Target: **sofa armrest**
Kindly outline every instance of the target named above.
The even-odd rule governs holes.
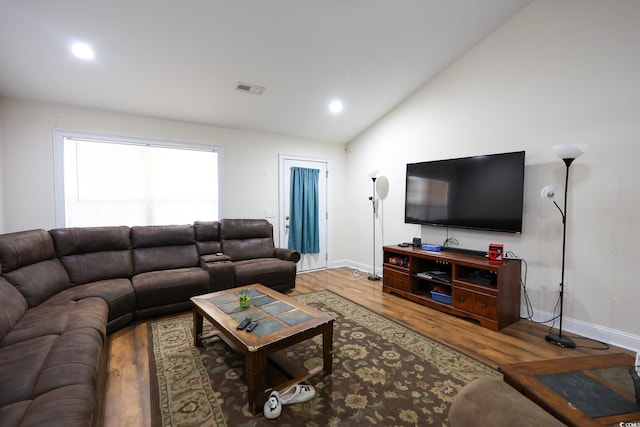
[[[282,248],[275,248],[274,251],[275,256],[280,259],[287,261],[291,261],[295,263],[296,263],[300,260],[300,256],[301,256],[299,252],[295,250]]]
[[[514,425],[525,426],[549,426],[560,427],[564,424],[531,400],[499,378],[487,376],[483,376],[469,382],[457,393],[450,407],[448,416],[450,425],[457,427],[510,426]]]
[[[201,263],[211,263],[225,261],[229,261],[232,259],[227,255],[226,255],[219,253],[221,254],[211,254],[201,255],[200,258]]]
[[[211,257],[215,257],[213,254],[201,256],[200,265],[201,268],[208,272],[210,281],[209,286],[211,291],[219,291],[236,287],[236,277],[234,264],[227,255],[223,255],[217,256],[218,260],[214,259],[211,261],[205,261],[205,258],[211,259]]]

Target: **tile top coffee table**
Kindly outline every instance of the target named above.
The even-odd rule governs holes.
[[[583,427],[614,424],[636,421],[640,421],[640,407],[636,402],[634,383],[629,370],[635,363],[634,358],[628,354],[619,353],[597,356],[588,356],[501,365],[498,369],[503,373],[505,381],[567,425]]]
[[[202,295],[191,298],[193,305],[194,339],[196,347],[201,344],[204,317],[218,330],[225,342],[244,354],[246,362],[246,378],[248,389],[249,410],[255,414],[261,411],[265,400],[266,378],[268,358],[277,352],[293,345],[322,334],[323,346],[323,365],[298,375],[285,383],[271,388],[281,390],[321,372],[325,375],[332,374],[332,359],[333,317],[283,294],[259,284]],[[250,332],[236,329],[237,325],[247,317],[259,321],[258,326]],[[241,289],[249,293],[251,304],[249,308],[244,309],[240,307],[239,298]]]

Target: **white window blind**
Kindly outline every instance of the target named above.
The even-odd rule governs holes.
[[[63,137],[64,227],[82,226],[186,224],[199,220],[209,221],[219,219],[219,157],[217,151],[198,148],[146,145],[73,137]]]

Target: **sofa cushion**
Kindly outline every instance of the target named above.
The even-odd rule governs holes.
[[[261,258],[274,257],[274,244],[272,234],[272,225],[268,221],[260,219],[222,219],[220,222],[220,233],[222,245],[222,252],[226,255],[230,256],[233,261]]]
[[[45,230],[32,230],[0,235],[0,262],[4,276],[9,281],[22,293],[30,307],[36,306],[53,295],[65,289],[70,286],[68,275],[55,255],[54,245],[50,235]]]
[[[0,376],[1,380],[0,385],[0,407],[12,403],[30,399],[32,398],[32,391],[37,379],[40,369],[44,364],[51,349],[58,338],[58,335],[46,335],[14,344],[10,346],[0,348]]]
[[[78,427],[98,424],[94,419],[97,413],[97,399],[96,392],[94,388],[84,384],[79,384],[60,388],[34,399],[29,409],[21,426],[41,426],[45,424],[68,427]]]
[[[199,255],[205,255],[214,254],[222,252],[222,248],[220,240],[220,225],[218,221],[211,221],[207,222],[201,221],[197,221],[194,223],[196,243]]]
[[[78,329],[92,329],[99,333],[102,337],[106,339],[106,327],[108,312],[108,306],[102,298],[86,298],[75,301],[71,300],[62,301],[50,300],[34,308],[29,309],[20,319],[0,344],[1,348],[43,336],[54,335],[60,335]]]
[[[3,426],[10,427],[16,426],[23,427],[56,426],[63,427],[85,427],[96,424],[95,418],[97,411],[97,400],[96,391],[92,386],[84,384],[77,384],[58,388],[28,401],[23,401],[4,407],[0,407],[0,418],[3,422]]]
[[[130,231],[129,227],[123,226],[112,226],[110,227],[81,227],[53,229],[49,231],[54,243],[55,250],[58,257],[86,253],[120,250],[130,249]]]
[[[99,365],[105,346],[104,326],[106,315],[106,303],[98,297],[59,305],[53,314],[44,312],[45,303],[31,310],[21,319],[0,348],[0,425],[89,425],[96,410]],[[65,322],[58,322],[57,327],[47,328],[54,333],[48,334],[44,324],[49,318],[40,316],[53,315],[56,319],[65,318],[63,311],[69,312]],[[69,414],[57,413],[56,408],[71,405],[84,414],[79,420],[74,418],[73,409]],[[80,386],[85,396],[68,394],[59,390]],[[29,313],[38,311],[37,315],[25,320]],[[43,334],[39,335],[30,332],[24,333],[27,328]],[[9,420],[18,420],[21,422],[8,424]],[[80,398],[76,405],[71,402]]]
[[[3,426],[10,427],[18,427],[26,424],[21,424],[32,402],[31,400],[23,400],[25,401],[16,402],[8,405],[0,406],[0,419],[3,423]]]
[[[1,273],[6,273],[31,264],[50,259],[55,257],[55,252],[51,238],[45,230],[28,230],[0,235],[0,259]]]
[[[106,301],[108,305],[108,324],[115,320],[125,317],[131,321],[135,310],[135,293],[130,279],[109,279],[75,286],[53,296],[48,302],[55,303],[72,300],[78,300],[91,297],[98,297]]]
[[[192,225],[176,225],[174,226],[140,226],[131,228],[131,241],[133,249],[134,274],[164,270],[193,267],[199,265],[199,258],[195,244],[195,233]]]
[[[0,301],[3,301],[0,305],[0,343],[11,329],[15,326],[19,319],[23,316],[27,309],[27,305],[26,301],[20,292],[10,283],[5,279],[0,276]]]
[[[123,226],[117,227],[95,227],[54,229],[49,231],[52,237],[57,255],[68,273],[72,285],[83,284],[107,279],[120,278],[130,278],[133,274],[133,264],[129,238],[130,228]]]
[[[52,296],[70,287],[69,279],[64,267],[60,264],[59,260],[54,258],[49,260],[43,261],[20,268],[4,275],[24,296],[30,308],[38,305]]]
[[[131,244],[133,248],[157,247],[164,246],[186,245],[195,243],[195,233],[193,225],[185,225],[146,226],[135,226],[131,228]]]
[[[134,276],[132,280],[136,295],[136,305],[138,310],[153,307],[188,301],[193,296],[203,294],[209,292],[209,275],[206,271],[199,267],[176,269],[161,271],[152,271]]]
[[[295,263],[274,258],[264,258],[242,261],[238,261],[234,263],[235,269],[236,286],[242,286],[256,283],[260,283],[266,286],[273,287],[273,286],[291,282],[293,277],[294,283],[289,287],[294,287],[296,272],[296,267]]]
[[[148,248],[134,249],[133,254],[135,275],[142,273],[157,271],[191,267],[195,266],[199,264],[199,259],[195,245],[187,245],[185,246],[171,246]]]
[[[103,340],[98,331],[90,328],[81,328],[64,333],[58,337],[48,354],[45,362],[42,366],[32,392],[34,396],[41,395],[49,391],[65,386],[77,384],[86,384],[97,388],[97,375],[101,352],[104,350]]]

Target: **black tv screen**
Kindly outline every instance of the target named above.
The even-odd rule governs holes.
[[[411,223],[517,233],[522,232],[524,173],[524,165],[525,151],[407,164],[406,176],[405,223]]]

